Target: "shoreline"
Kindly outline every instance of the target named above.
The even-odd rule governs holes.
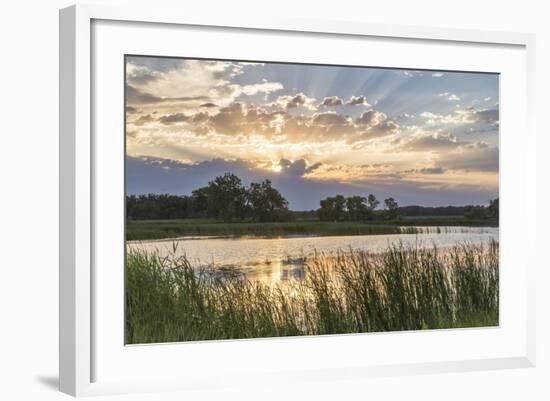
[[[205,235],[183,236],[159,238],[147,238],[124,241],[128,245],[136,245],[145,242],[149,243],[166,242],[193,241],[209,240],[216,239],[239,240],[272,239],[294,239],[301,238],[324,237],[366,236],[391,235],[408,235],[447,234],[456,234],[467,233],[467,230],[472,229],[491,230],[500,228],[497,226],[473,226],[455,225],[443,226],[439,225],[427,226],[414,226],[405,225],[401,226],[396,226],[398,232],[351,233],[336,234],[328,233],[279,234],[275,235],[252,235],[248,234],[240,235]],[[422,231],[428,229],[427,233]],[[478,233],[483,235],[483,231]],[[436,232],[429,232],[433,230]]]

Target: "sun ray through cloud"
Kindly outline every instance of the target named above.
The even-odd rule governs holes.
[[[220,159],[230,163],[234,160],[246,161],[249,175],[261,177],[265,173],[282,175],[285,171],[280,160],[303,161],[309,166],[319,164],[320,168],[293,178],[292,184],[329,185],[369,189],[391,184],[393,188],[405,187],[403,202],[462,204],[468,199],[484,202],[498,194],[498,141],[499,107],[490,100],[499,98],[497,75],[335,66],[259,63],[209,60],[173,59],[134,56],[127,59],[127,151],[129,157],[144,156],[199,164]],[[375,164],[388,166],[383,173],[362,166]],[[304,199],[291,201],[298,207],[314,207]],[[172,190],[187,194],[186,184]],[[480,186],[469,185],[473,180],[480,180]],[[465,193],[457,195],[456,188],[463,188]],[[181,172],[183,183],[187,173]]]

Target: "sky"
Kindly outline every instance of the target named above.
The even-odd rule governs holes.
[[[494,74],[281,63],[224,61],[136,56],[126,56],[126,185],[128,194],[162,193],[186,195],[227,171],[236,174],[245,184],[270,179],[288,201],[291,210],[318,209],[320,199],[338,194],[348,196],[373,194],[380,199],[394,197],[400,205],[444,206],[449,205],[484,204],[498,196],[499,90],[498,75]]]

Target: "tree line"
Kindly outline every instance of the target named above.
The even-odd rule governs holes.
[[[320,201],[320,207],[316,210],[296,212],[288,210],[288,202],[268,179],[257,183],[251,183],[248,187],[244,186],[240,178],[233,174],[227,173],[217,177],[205,186],[194,190],[190,196],[181,196],[164,194],[130,195],[126,197],[126,213],[128,219],[137,220],[204,218],[211,218],[226,221],[247,219],[262,222],[291,221],[297,219],[318,219],[322,221],[342,221],[395,220],[402,216],[463,216],[470,219],[498,219],[498,198],[490,202],[489,206],[470,205],[462,207],[432,207],[413,206],[399,207],[395,199],[390,197],[383,200],[383,210],[376,209],[382,204],[372,193],[366,197],[358,196],[345,197],[341,195],[330,196]]]
[[[322,221],[345,221],[343,220],[358,221],[373,220],[377,218],[382,218],[390,220],[396,220],[399,216],[399,207],[395,199],[391,197],[384,200],[384,210],[380,213],[376,213],[375,209],[379,206],[380,202],[372,193],[366,197],[358,196],[345,197],[342,195],[337,195],[333,197],[328,197],[320,201],[320,207],[317,211],[318,218]]]
[[[468,219],[499,219],[499,198],[489,201],[489,206],[473,205],[469,205],[464,207],[464,217]]]
[[[217,177],[206,185],[193,191],[191,196],[161,195],[151,194],[137,196],[133,195],[127,196],[127,217],[134,220],[155,219],[211,218],[227,221],[238,219],[250,219],[261,222],[278,221],[289,221],[294,219],[294,215],[288,208],[288,202],[268,179],[258,183],[252,183],[246,188],[235,174],[227,173]]]

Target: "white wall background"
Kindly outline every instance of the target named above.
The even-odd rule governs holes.
[[[57,344],[58,178],[58,9],[73,3],[65,0],[12,0],[3,2],[0,20],[0,117],[0,398],[8,400],[55,400],[69,398],[57,392]],[[327,1],[322,4],[319,0],[225,1],[221,0],[193,1],[156,1],[95,0],[96,3],[126,4],[150,3],[153,8],[168,5],[184,7],[191,13],[200,9],[223,15],[253,14],[348,20],[363,20],[367,22],[532,32],[537,34],[537,126],[539,137],[538,162],[541,182],[549,181],[548,130],[546,126],[550,67],[550,30],[545,2],[525,0],[519,2],[456,0]],[[287,386],[283,383],[274,383],[268,388],[237,389],[188,394],[174,393],[122,396],[115,399],[148,400],[194,399],[225,400],[277,400],[284,399],[333,400],[360,399],[483,400],[550,400],[550,352],[548,347],[550,323],[548,282],[550,278],[548,260],[541,250],[538,273],[538,367],[532,369],[376,379],[359,382],[328,382],[323,384]],[[542,215],[538,223],[539,249],[544,249],[548,215]],[[546,209],[547,189],[543,187],[538,197],[539,207]]]

